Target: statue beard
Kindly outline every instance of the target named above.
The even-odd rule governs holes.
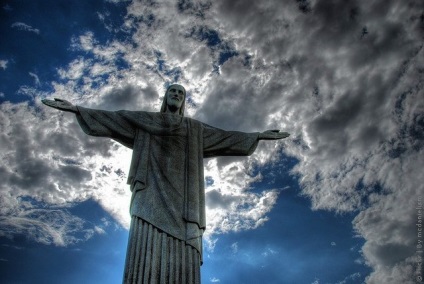
[[[167,107],[168,110],[173,113],[178,113],[178,115],[180,111],[180,107],[176,106],[172,104],[173,105],[168,104]]]

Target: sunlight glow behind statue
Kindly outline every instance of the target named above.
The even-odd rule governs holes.
[[[75,105],[63,99],[41,100],[46,105],[60,110],[75,113],[80,126],[87,135],[109,137],[134,150],[127,180],[132,192],[130,211],[132,217],[127,252],[123,283],[200,283],[200,267],[202,263],[202,236],[206,226],[205,213],[205,200],[203,166],[203,158],[222,156],[248,156],[254,152],[259,140],[273,140],[287,138],[289,133],[270,130],[260,133],[246,133],[235,131],[225,131],[184,116],[184,112],[186,92],[183,86],[176,84],[168,86],[160,112],[130,111],[109,111],[90,109]]]

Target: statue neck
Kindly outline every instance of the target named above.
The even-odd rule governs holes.
[[[174,106],[170,106],[168,105],[165,112],[168,113],[178,115],[180,114],[180,108],[178,108]]]

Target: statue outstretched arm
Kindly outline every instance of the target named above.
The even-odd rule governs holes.
[[[277,140],[286,138],[290,136],[290,134],[286,132],[281,132],[278,130],[268,130],[261,133],[259,133],[258,140]]]
[[[109,137],[130,148],[134,147],[133,146],[136,132],[134,124],[133,126],[120,111],[115,112],[111,111],[99,110],[86,108],[74,105],[68,101],[56,98],[53,100],[49,100],[45,99],[41,102],[50,107],[63,111],[75,113],[78,122],[85,133],[92,136],[105,137]]]
[[[58,109],[62,111],[65,111],[74,113],[78,113],[78,111],[77,107],[68,101],[62,99],[54,98],[54,100],[43,99],[42,102],[43,103],[48,106],[54,108]]]
[[[276,140],[286,138],[290,136],[290,134],[286,132],[281,132],[278,130],[268,130],[261,133],[256,132],[254,133],[247,133],[236,131],[227,131],[210,126],[203,123],[203,146],[204,156],[205,158],[220,156],[247,156],[252,154],[256,149],[259,140]]]

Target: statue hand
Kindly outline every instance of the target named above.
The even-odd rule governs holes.
[[[259,134],[259,140],[276,140],[286,138],[290,136],[290,134],[286,132],[281,132],[278,130],[268,130]]]
[[[78,111],[75,105],[74,105],[68,101],[62,99],[54,98],[56,99],[52,100],[43,99],[42,102],[43,103],[48,106],[54,108],[64,111],[73,112],[73,113],[77,113]]]

